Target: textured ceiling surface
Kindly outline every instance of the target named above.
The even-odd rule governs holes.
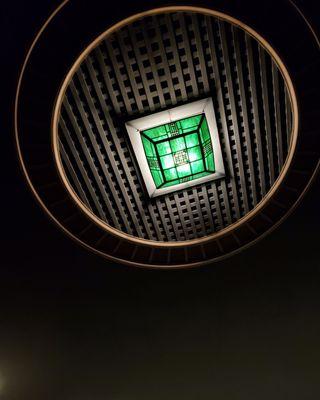
[[[206,236],[225,228],[245,215],[257,205],[275,182],[285,161],[290,141],[292,114],[290,100],[284,80],[277,66],[267,51],[253,38],[241,29],[217,18],[196,13],[177,12],[168,14],[160,14],[138,20],[107,37],[86,57],[69,83],[63,102],[59,123],[60,154],[68,181],[83,203],[98,217],[112,227],[137,237],[160,241],[182,241]],[[146,194],[125,127],[125,121],[206,97],[212,97],[214,104],[226,173],[225,178],[152,199]]]

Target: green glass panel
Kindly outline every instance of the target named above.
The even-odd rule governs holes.
[[[162,175],[160,171],[155,170],[151,170],[151,173],[153,177],[154,182],[157,188],[162,185],[164,181]]]
[[[168,138],[168,135],[165,135],[160,137],[155,139],[154,138],[154,142],[157,142],[162,141]]]
[[[156,127],[148,129],[143,132],[147,137],[141,136],[143,145],[153,179],[157,188],[168,186],[172,186],[208,175],[215,171],[213,152],[209,155],[211,138],[207,122],[202,113],[198,115],[186,118]],[[161,171],[158,162],[158,158],[160,157]],[[203,151],[207,156],[203,160]],[[202,121],[201,126],[199,126],[201,119]]]
[[[145,152],[147,157],[150,157],[155,156],[155,152],[154,145],[149,140],[142,136],[142,140]]]
[[[188,149],[188,154],[190,162],[192,162],[197,160],[202,159],[202,155],[201,151],[200,146],[197,146],[190,149]]]
[[[163,156],[160,158],[162,167],[164,169],[168,169],[174,167],[174,160],[172,155],[165,155],[167,156]]]
[[[163,142],[156,145],[157,147],[158,152],[160,156],[164,155],[169,154],[171,153],[171,149],[170,145],[168,141],[164,142]]]
[[[184,165],[178,166],[177,169],[178,174],[179,178],[187,176],[191,174],[191,171],[190,164],[186,164]]]
[[[196,161],[192,163],[191,164],[191,168],[192,174],[196,174],[204,171],[204,165],[203,160],[198,160],[200,161]]]
[[[162,187],[167,187],[176,185],[182,182],[178,179],[176,179],[176,180],[165,183]]]
[[[172,168],[170,169],[164,170],[165,180],[167,181],[171,181],[178,178],[178,177],[177,173],[176,168]]]
[[[193,175],[193,179],[199,179],[206,176],[213,174],[210,172],[204,171],[206,172],[199,173],[195,175]]]
[[[186,118],[179,121],[180,126],[183,132],[189,132],[187,131],[197,130],[198,128],[199,123],[201,119],[202,115],[201,114],[196,116]]]
[[[179,179],[176,179],[172,181],[167,182],[161,187],[168,187],[191,181],[196,180],[194,179],[199,179],[203,177],[208,176],[212,174],[211,172],[205,172],[207,171],[199,173],[192,175],[187,176]]]
[[[198,133],[192,133],[194,134],[190,134],[185,137],[187,148],[193,147],[199,144],[199,137]]]
[[[158,161],[157,158],[153,157],[151,158],[147,158],[148,164],[150,169],[153,170],[153,169],[156,170],[160,171],[160,166]]]
[[[207,156],[205,161],[206,165],[206,169],[211,172],[215,172],[215,166],[213,154],[209,154],[211,155]]]
[[[206,118],[205,117],[201,125],[200,130],[201,142],[203,143],[207,140],[211,140],[209,129]]]
[[[178,138],[176,139],[172,139],[170,142],[171,147],[173,152],[176,152],[185,149],[185,143],[184,138]]]
[[[143,133],[151,139],[158,139],[158,140],[163,137],[164,138],[168,137],[166,133],[165,126],[166,125],[162,125],[162,126],[151,128],[147,130],[144,130]]]

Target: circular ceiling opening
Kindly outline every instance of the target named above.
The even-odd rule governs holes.
[[[297,135],[297,113],[296,98],[290,78],[282,62],[270,45],[255,32],[237,20],[215,11],[188,7],[154,9],[128,18],[110,28],[92,43],[80,56],[67,75],[56,102],[53,124],[53,140],[56,163],[63,182],[75,202],[88,217],[106,231],[136,242],[175,246],[183,244],[204,242],[228,230],[238,227],[261,208],[280,184],[291,162]]]
[[[111,14],[105,2],[91,0],[89,8],[83,2],[66,0],[47,21],[35,39],[24,63],[18,84],[15,107],[15,129],[19,159],[31,190],[45,211],[66,234],[88,249],[112,261],[130,265],[159,268],[180,268],[208,264],[236,253],[254,243],[276,228],[296,206],[310,185],[319,165],[319,94],[318,87],[319,43],[306,21],[290,2],[254,3],[244,0],[239,9],[235,2],[218,1],[211,11],[211,0],[203,0],[203,8],[188,6],[162,7],[162,0],[157,0],[157,9],[149,10],[150,4],[144,0],[128,3]],[[284,31],[282,14],[289,17]]]

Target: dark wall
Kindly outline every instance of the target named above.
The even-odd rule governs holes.
[[[6,123],[1,130],[2,136],[1,202],[2,208],[0,286],[0,399],[7,400],[102,400],[220,399],[299,400],[318,399],[320,394],[319,308],[320,304],[319,221],[319,177],[293,215],[270,236],[239,255],[222,262],[201,269],[169,272],[142,270],[111,264],[89,253],[65,237],[40,209],[26,185],[18,164],[14,146],[12,118],[14,93],[19,69],[31,40],[45,19],[60,1],[47,0],[26,2],[21,0],[1,3],[2,61],[1,120]],[[315,0],[300,0],[299,4],[319,31],[320,27],[319,11]]]

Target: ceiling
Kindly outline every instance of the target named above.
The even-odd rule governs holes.
[[[287,86],[275,60],[262,44],[240,27],[220,18],[196,12],[167,12],[136,19],[111,33],[107,32],[74,70],[72,78],[68,81],[59,116],[59,149],[63,170],[72,189],[87,209],[107,225],[135,237],[156,241],[186,241],[210,235],[229,226],[250,212],[266,195],[277,179],[285,162],[290,142],[292,123],[292,111]],[[146,194],[138,165],[124,125],[126,121],[206,97],[212,96],[226,173],[224,178],[151,199]]]

